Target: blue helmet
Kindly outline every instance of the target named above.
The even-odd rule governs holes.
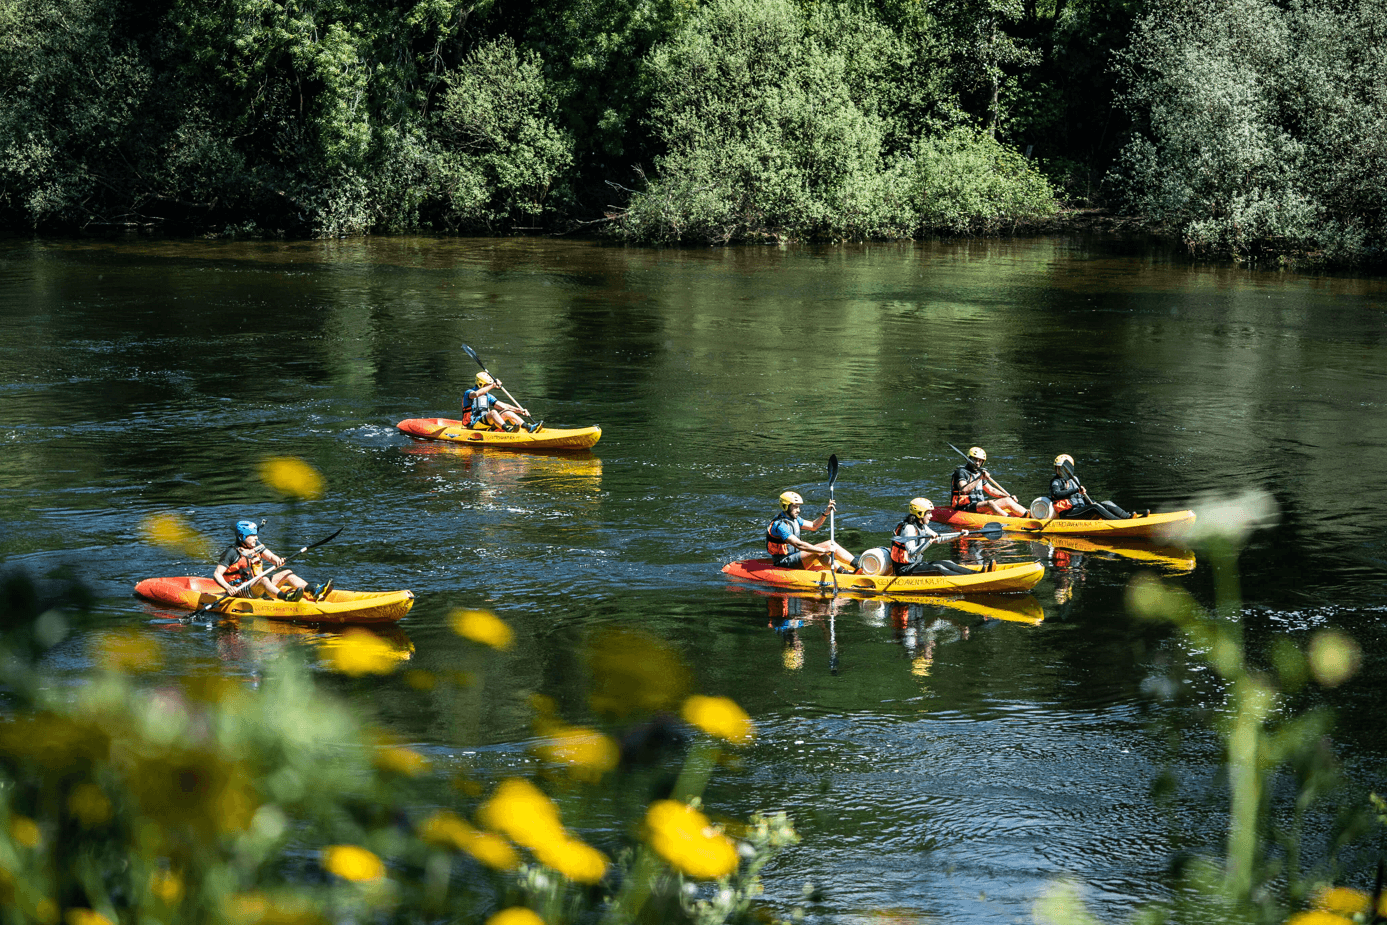
[[[258,526],[254,520],[241,520],[236,522],[235,527],[235,532],[238,540],[243,540],[250,536],[258,535]]]

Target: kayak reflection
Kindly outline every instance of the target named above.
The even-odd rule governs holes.
[[[399,626],[324,628],[260,619],[244,621],[221,621],[215,628],[217,654],[223,661],[255,667],[294,648],[313,652],[324,666],[331,667],[344,661],[344,657],[360,646],[362,640],[370,640],[370,655],[377,663],[372,673],[383,674],[412,659],[415,652],[414,644],[406,632]]]
[[[1164,545],[1138,539],[1113,540],[1054,535],[1038,537],[1030,543],[1030,551],[1034,557],[1063,568],[1067,557],[1076,554],[1108,559],[1121,559],[1157,568],[1169,574],[1188,574],[1196,566],[1196,556],[1193,550],[1175,545]]]
[[[438,443],[414,443],[400,448],[401,453],[420,459],[427,474],[460,473],[496,487],[519,484],[523,482],[540,482],[556,490],[598,491],[601,487],[602,463],[600,458],[588,450],[565,452],[530,452],[522,454],[461,445]]]

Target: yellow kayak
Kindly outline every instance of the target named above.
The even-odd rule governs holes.
[[[593,426],[567,429],[543,427],[534,434],[522,429],[512,433],[494,430],[487,426],[472,428],[459,421],[445,418],[420,418],[401,421],[396,425],[400,431],[414,438],[446,441],[457,444],[515,450],[548,449],[574,450],[591,448],[601,438],[601,426]]]
[[[217,614],[319,624],[377,624],[398,622],[412,609],[414,597],[411,591],[363,592],[332,590],[325,601],[285,601],[254,598],[228,598],[210,611]],[[218,601],[225,592],[212,579],[190,576],[145,579],[135,586],[135,595],[154,603],[192,611]]]
[[[1045,522],[1032,518],[960,511],[946,506],[936,506],[931,512],[931,519],[958,529],[978,530],[990,523],[997,523],[1006,531],[1021,533],[1059,534],[1091,537],[1105,540],[1127,537],[1170,540],[1187,533],[1195,521],[1195,513],[1189,510],[1161,513],[1120,520],[1055,518]]]
[[[910,576],[872,575],[849,573],[830,574],[828,570],[788,569],[774,567],[768,559],[753,559],[729,563],[721,570],[733,578],[782,587],[801,588],[829,592],[874,595],[949,594],[989,593],[1027,591],[1036,585],[1044,575],[1045,567],[1038,561],[998,564],[990,571],[980,571],[967,575],[924,575]]]

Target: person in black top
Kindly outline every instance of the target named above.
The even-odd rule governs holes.
[[[1111,501],[1096,502],[1091,499],[1075,474],[1073,458],[1067,454],[1061,454],[1054,459],[1055,474],[1051,481],[1048,496],[1054,508],[1055,516],[1064,519],[1127,519],[1138,515],[1127,512]]]
[[[955,469],[952,479],[951,506],[957,510],[1020,517],[1028,516],[1028,512],[1019,502],[996,483],[982,466],[988,456],[982,448],[974,446],[967,453],[968,463]]]

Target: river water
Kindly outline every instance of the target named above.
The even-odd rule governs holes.
[[[945,501],[955,447],[985,446],[994,475],[1025,501],[1043,492],[1056,453],[1072,453],[1087,487],[1132,509],[1177,510],[1259,489],[1275,499],[1277,523],[1251,537],[1241,559],[1245,623],[1254,646],[1335,625],[1356,637],[1366,654],[1360,676],[1328,697],[1341,713],[1334,743],[1354,783],[1381,790],[1387,752],[1378,713],[1387,685],[1382,505],[1387,496],[1387,286],[1380,280],[1320,278],[1192,265],[1144,249],[1062,238],[797,249],[635,250],[564,241],[394,238],[331,242],[0,241],[0,560],[38,574],[72,565],[98,593],[97,627],[65,642],[49,659],[59,676],[88,668],[91,638],[107,626],[145,626],[166,645],[165,673],[216,658],[230,675],[251,677],[286,647],[316,658],[333,636],[248,626],[182,627],[130,595],[138,579],[211,570],[141,540],[142,517],[172,510],[220,540],[238,517],[266,518],[262,539],[283,553],[346,524],[342,537],[300,559],[300,574],[356,589],[412,588],[418,602],[393,639],[416,667],[437,672],[479,663],[446,624],[453,607],[488,607],[517,629],[517,647],[487,664],[477,690],[419,693],[396,675],[344,690],[398,735],[441,761],[521,767],[531,735],[526,696],[548,694],[571,721],[587,718],[582,646],[601,629],[640,628],[682,653],[702,691],[735,697],[761,730],[741,765],[718,774],[707,798],[717,814],[786,809],[804,839],[767,870],[767,902],[786,915],[812,881],[811,921],[1029,921],[1032,902],[1060,877],[1081,880],[1091,907],[1109,920],[1167,892],[1169,858],[1181,851],[1219,850],[1223,821],[1216,738],[1150,693],[1183,649],[1169,630],[1127,616],[1122,595],[1131,576],[1152,568],[1208,605],[1214,584],[1206,561],[1177,549],[1068,550],[1002,539],[955,554],[1051,563],[1035,593],[970,608],[951,603],[886,604],[766,595],[726,581],[721,565],[763,553],[762,534],[783,489],[800,491],[812,516],[827,500],[826,458],[840,458],[835,535],[853,550],[883,544],[914,495]],[[603,439],[589,454],[525,455],[412,443],[393,428],[401,418],[452,414],[476,370],[464,342],[548,425],[602,423]],[[293,509],[258,483],[255,467],[267,455],[300,455],[324,472],[327,496]],[[1158,805],[1149,786],[1168,765],[1181,775],[1180,799]],[[1187,729],[1178,755],[1159,730],[1169,722]]]

